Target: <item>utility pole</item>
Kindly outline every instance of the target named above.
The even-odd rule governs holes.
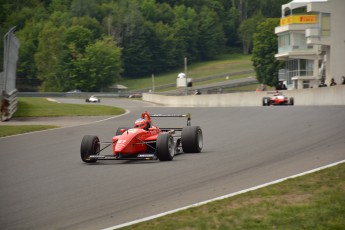
[[[187,57],[185,57],[184,60],[185,75],[186,86],[185,91],[185,95],[188,95],[188,82],[187,77],[188,79],[187,68]]]
[[[154,94],[155,90],[155,83],[154,74],[152,74],[152,91]]]

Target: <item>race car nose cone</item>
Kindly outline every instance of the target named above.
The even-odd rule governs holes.
[[[125,144],[117,144],[115,147],[114,152],[123,152],[126,146]]]

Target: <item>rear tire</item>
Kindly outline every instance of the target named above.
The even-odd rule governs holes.
[[[262,100],[262,105],[265,106],[269,106],[270,104],[270,98],[268,97],[264,97]]]
[[[160,134],[157,139],[156,147],[157,151],[157,156],[160,161],[172,161],[175,154],[175,147],[174,140],[171,134],[167,134],[167,133],[165,134]]]
[[[294,104],[294,98],[292,97],[290,97],[289,102],[289,103],[292,107]]]
[[[198,126],[187,126],[182,129],[181,139],[183,152],[188,153],[200,153],[203,147],[203,136],[201,128]]]
[[[266,106],[266,98],[262,98],[262,106]]]
[[[90,156],[93,155],[98,155],[100,150],[100,144],[99,139],[97,136],[89,135],[85,135],[82,140],[81,145],[80,153],[82,161],[86,163],[94,163],[98,160],[94,159],[90,159]]]

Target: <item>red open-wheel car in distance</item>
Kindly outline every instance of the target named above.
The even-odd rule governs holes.
[[[272,93],[275,95],[272,97],[263,97],[262,100],[262,104],[263,106],[278,105],[294,105],[294,98],[292,97],[289,98],[282,94],[282,92],[277,91]],[[268,92],[271,93],[273,92]]]
[[[84,136],[81,143],[80,155],[83,162],[90,163],[94,163],[100,160],[149,160],[172,161],[175,155],[183,153],[197,153],[201,152],[203,145],[203,136],[201,128],[198,126],[191,126],[191,116],[189,113],[184,115],[170,114],[153,114],[151,115],[147,112],[143,112],[140,118],[135,121],[135,126],[132,128],[121,127],[117,129],[116,133],[111,142],[101,142],[97,136],[91,135]],[[151,118],[154,117],[178,117],[187,118],[187,123],[185,127],[179,128],[158,128],[153,124]],[[112,150],[111,154],[105,155],[101,155],[100,152],[112,145]]]

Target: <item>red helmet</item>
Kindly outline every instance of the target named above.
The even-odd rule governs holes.
[[[141,128],[142,129],[146,128],[147,123],[145,119],[140,118],[136,120],[135,123],[134,127],[137,128]]]

